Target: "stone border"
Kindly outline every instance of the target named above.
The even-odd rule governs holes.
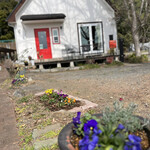
[[[44,73],[52,73],[59,72],[70,71],[81,70],[79,69],[83,67],[67,67],[65,68],[60,68],[46,69],[37,69],[27,70],[27,72],[34,73],[41,73],[39,72]]]
[[[69,110],[65,110],[63,109],[59,111],[54,111],[57,112],[62,112],[66,111],[69,112],[73,112],[74,113],[75,112],[82,111],[86,110],[90,108],[94,108],[98,106],[98,104],[88,101],[90,100],[83,99],[69,95],[68,95],[70,98],[78,100],[85,103],[85,105],[78,107],[74,107],[74,108]],[[46,92],[38,92],[40,93],[36,93],[35,96],[40,96],[44,94]],[[56,90],[54,91],[59,91],[57,90]]]

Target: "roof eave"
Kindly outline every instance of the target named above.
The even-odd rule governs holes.
[[[21,7],[25,2],[27,0],[20,0],[20,1],[9,15],[6,20],[8,23],[12,22],[16,22],[15,15]]]

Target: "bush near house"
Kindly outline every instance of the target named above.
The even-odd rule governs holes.
[[[125,62],[132,63],[141,63],[148,62],[148,56],[146,55],[142,55],[137,57],[135,54],[131,54],[133,55],[129,55],[125,57]]]

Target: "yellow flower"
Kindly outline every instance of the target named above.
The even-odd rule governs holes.
[[[25,76],[24,75],[20,75],[20,78],[24,78]]]
[[[76,101],[74,98],[73,102],[75,103]]]
[[[53,93],[53,89],[48,89],[44,92],[49,95]]]

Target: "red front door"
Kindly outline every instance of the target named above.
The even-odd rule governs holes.
[[[37,55],[38,59],[50,59],[52,58],[51,45],[50,40],[49,29],[47,28],[43,28],[45,29],[34,29],[35,34],[35,38],[37,51]]]

